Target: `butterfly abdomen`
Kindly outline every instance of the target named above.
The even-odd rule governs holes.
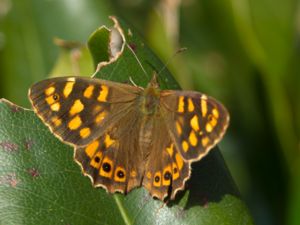
[[[145,116],[141,124],[139,135],[139,148],[142,149],[143,160],[146,160],[150,152],[151,147],[152,143],[152,137],[153,123],[153,119],[150,118],[152,117]]]

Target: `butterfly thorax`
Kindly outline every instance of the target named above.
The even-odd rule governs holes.
[[[160,95],[160,90],[158,87],[148,86],[144,91],[140,99],[140,108],[141,112],[145,115],[157,115],[158,111],[159,111]]]

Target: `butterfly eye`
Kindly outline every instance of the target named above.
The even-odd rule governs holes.
[[[102,167],[105,172],[110,172],[111,168],[111,165],[110,164],[106,162],[107,163],[103,163]]]
[[[114,179],[116,182],[125,182],[126,180],[126,174],[125,169],[119,166],[117,166],[115,174]]]
[[[179,170],[175,167],[173,170],[173,172],[175,175],[178,171]]]
[[[125,175],[123,171],[119,171],[118,170],[117,175],[119,178],[123,178]]]
[[[159,182],[160,181],[160,177],[158,176],[155,177],[155,182]]]
[[[52,97],[54,101],[57,101],[59,99],[59,95],[56,93],[54,93]]]
[[[168,170],[164,175],[164,179],[166,180],[170,180],[171,178],[171,174]]]
[[[96,163],[99,163],[100,161],[100,159],[97,155],[94,160],[95,160]]]

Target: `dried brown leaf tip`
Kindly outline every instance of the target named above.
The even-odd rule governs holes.
[[[71,50],[75,49],[79,49],[85,46],[81,43],[77,41],[69,41],[58,38],[54,38],[54,44],[64,49]]]

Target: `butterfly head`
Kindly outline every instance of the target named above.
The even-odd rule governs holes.
[[[159,104],[160,94],[160,90],[159,85],[157,79],[157,75],[155,72],[152,78],[147,87],[147,88],[144,89],[144,93],[141,99],[141,108],[143,113],[148,115],[155,114],[157,111]]]
[[[147,87],[147,89],[150,88],[159,89],[160,85],[159,87],[158,78],[158,76],[156,72],[154,72],[152,78],[149,83]]]

